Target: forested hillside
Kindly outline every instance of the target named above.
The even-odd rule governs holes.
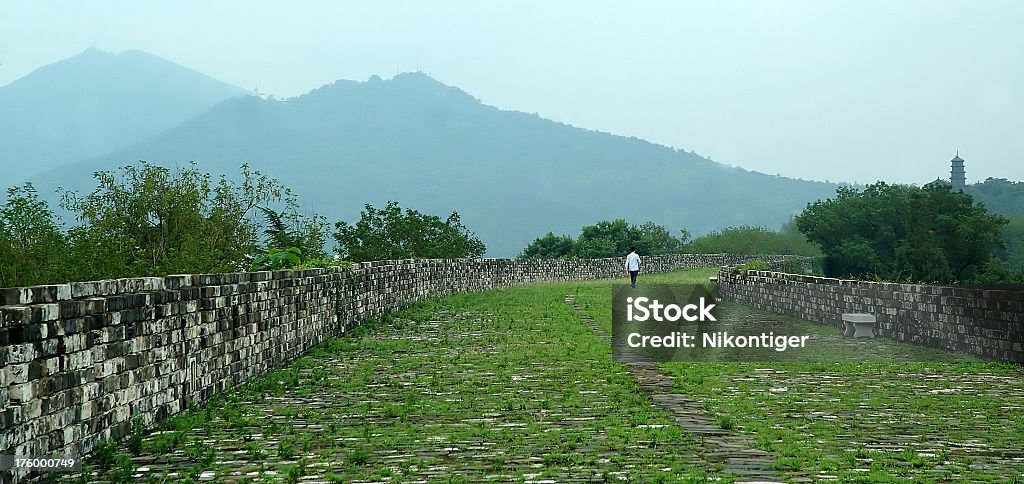
[[[78,189],[89,182],[89,173],[141,159],[160,164],[184,164],[194,159],[204,171],[231,174],[243,162],[284,182],[327,219],[353,220],[366,202],[381,206],[390,200],[438,213],[459,212],[465,224],[483,239],[491,256],[514,256],[540,232],[568,232],[594,220],[622,218],[635,223],[650,220],[675,230],[685,228],[696,235],[735,224],[779,226],[811,201],[833,194],[835,185],[777,177],[726,166],[697,155],[636,139],[577,128],[523,112],[505,111],[484,104],[467,93],[419,73],[407,73],[385,81],[376,76],[365,82],[339,81],[293,99],[278,101],[249,97],[226,100],[203,115],[147,141],[113,153],[54,170],[35,180],[43,192],[57,185]]]

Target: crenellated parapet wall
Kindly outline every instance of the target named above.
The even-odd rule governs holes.
[[[351,268],[150,277],[75,283],[0,290],[0,455],[38,456],[56,453],[67,456],[87,455],[101,439],[117,439],[128,434],[135,421],[146,427],[293,359],[330,336],[339,335],[367,320],[429,298],[542,281],[568,281],[622,277],[622,258],[585,260],[521,260],[499,259],[400,260],[359,263]],[[719,254],[688,254],[644,257],[643,272],[650,273],[740,263],[751,257]],[[772,267],[781,268],[784,256],[764,257]],[[5,471],[0,477],[6,483],[20,476]]]
[[[843,327],[841,313],[869,313],[877,316],[876,331],[878,335],[923,346],[946,349],[1001,361],[1023,363],[1024,356],[1024,292],[1021,288],[995,287],[986,288],[871,282],[768,271],[750,271],[745,275],[737,274],[733,267],[722,267],[719,276],[719,294],[721,298],[822,324]]]

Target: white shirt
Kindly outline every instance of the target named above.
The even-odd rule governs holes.
[[[639,255],[635,252],[630,252],[632,253],[628,254],[625,260],[625,267],[627,271],[639,271],[640,259]]]

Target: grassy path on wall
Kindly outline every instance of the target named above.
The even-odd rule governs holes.
[[[463,295],[420,303],[387,319],[325,343],[294,363],[200,408],[167,420],[153,433],[138,432],[118,446],[103,445],[90,461],[91,469],[83,480],[127,482],[184,482],[209,479],[228,482],[475,482],[480,481],[581,482],[607,481],[668,482],[730,479],[698,456],[699,445],[648,399],[622,365],[611,361],[609,345],[583,324],[563,296],[571,293],[601,325],[610,330],[610,281],[544,284]],[[831,480],[850,482],[1020,481],[1024,466],[1024,373],[1019,366],[962,361],[958,363],[668,363],[659,368],[674,377],[677,390],[702,404],[724,429],[751,435],[756,446],[772,453],[779,475],[792,482]],[[704,283],[714,269],[644,277],[642,283]],[[733,306],[742,317],[786,319],[769,313]],[[839,331],[793,320],[799,328]]]
[[[436,482],[498,481],[565,482],[704,480],[715,469],[694,455],[695,443],[664,412],[655,408],[621,365],[610,360],[608,345],[580,323],[577,313],[564,303],[564,295],[585,286],[607,287],[607,282],[574,284],[544,284],[449,297],[439,301],[428,301],[322,345],[292,364],[202,408],[170,419],[155,433],[137,435],[119,448],[105,447],[92,459],[93,479],[164,482],[212,479],[224,481],[293,482],[310,479],[337,482],[423,481]]]
[[[990,362],[852,362],[844,363],[661,363],[660,370],[675,377],[678,392],[701,402],[723,427],[754,435],[757,446],[776,455],[776,468],[791,481],[892,482],[1024,482],[1024,370],[1019,366]],[[603,327],[611,329],[611,302],[606,289],[585,285],[576,298]],[[727,304],[730,315],[749,320],[787,320],[802,331],[840,334],[840,329],[825,327],[734,304]],[[706,283],[713,270],[650,276],[644,283]],[[905,356],[935,356],[932,350],[883,339],[866,340]],[[848,348],[835,346],[836,360],[857,359]]]

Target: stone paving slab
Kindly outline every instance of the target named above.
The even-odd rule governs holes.
[[[715,466],[697,456],[697,443],[672,427],[672,417],[650,403],[625,371],[601,349],[601,360],[586,360],[599,352],[586,353],[586,346],[604,347],[591,332],[559,336],[556,316],[509,323],[507,314],[447,313],[441,309],[428,320],[397,319],[356,339],[343,338],[329,351],[306,356],[288,369],[270,374],[280,388],[263,394],[244,394],[217,405],[210,420],[182,433],[185,443],[164,452],[152,451],[170,430],[144,436],[142,455],[131,457],[128,481],[179,482],[184,480],[230,482],[542,482],[649,481],[660,477],[673,481],[714,472]],[[579,341],[582,349],[561,344],[567,339]],[[530,351],[550,356],[541,359],[525,358]],[[92,482],[109,481],[109,476],[91,475]]]
[[[735,478],[737,482],[782,483],[782,477],[772,469],[774,457],[769,453],[754,447],[750,437],[723,429],[710,414],[704,411],[701,404],[674,392],[675,383],[673,378],[661,372],[653,362],[636,357],[625,364],[630,374],[650,397],[652,402],[672,415],[676,423],[700,442],[700,457]],[[565,302],[578,312],[582,323],[610,343],[610,335],[577,303],[573,295],[566,295]]]
[[[563,317],[556,308],[547,308],[548,315],[538,317],[502,312],[436,310],[427,318],[401,318],[358,337],[340,339],[329,351],[315,352],[274,375],[281,387],[217,405],[210,423],[199,422],[180,433],[184,443],[163,451],[152,450],[157,441],[176,435],[174,430],[147,434],[142,455],[131,457],[125,482],[181,482],[185,480],[235,482],[515,482],[674,481],[705,476],[740,482],[795,482],[850,481],[852,473],[868,473],[879,453],[906,452],[906,460],[943,456],[939,464],[915,467],[901,476],[925,482],[957,480],[974,470],[1005,478],[1024,468],[1024,378],[987,372],[959,373],[925,368],[887,374],[883,387],[878,375],[851,375],[750,365],[749,371],[730,375],[720,389],[726,402],[752,396],[771,398],[783,415],[782,425],[796,430],[791,441],[770,443],[824,451],[823,456],[851,467],[814,473],[787,467],[772,470],[779,456],[759,449],[767,443],[751,440],[742,424],[728,432],[705,410],[702,402],[677,392],[673,379],[648,362],[611,363],[606,341],[597,340],[601,351],[587,351],[601,333],[595,322],[569,310],[560,297],[553,302],[570,315],[580,333],[556,324]],[[856,392],[862,405],[827,411],[821,405]],[[953,403],[958,396],[987,399],[988,408],[959,408]],[[909,397],[877,403],[872,398],[898,387]],[[920,407],[925,396],[950,407],[939,410]],[[818,423],[837,430],[828,438],[819,434]],[[826,446],[829,438],[846,443],[841,451]],[[110,480],[93,474],[93,482]]]
[[[724,388],[721,398],[728,399],[762,393],[799,397],[772,404],[773,409],[782,413],[795,429],[806,428],[799,445],[815,445],[827,451],[823,458],[845,461],[854,453],[906,454],[903,463],[910,470],[906,478],[933,475],[944,481],[968,481],[970,469],[981,471],[986,475],[1024,478],[1024,390],[1024,379],[987,372],[959,372],[937,365],[933,368],[885,374],[835,374],[825,370],[811,372],[764,368],[747,375],[730,376],[734,384]],[[992,405],[987,408],[957,405],[955,398],[943,398],[936,402],[942,407],[929,406],[924,400],[930,396],[957,396],[982,397]],[[821,402],[835,402],[842,393],[857,395],[861,403],[850,409],[838,410],[820,410]],[[825,422],[833,436],[825,436],[811,426]],[[865,470],[877,457],[856,457]],[[881,392],[880,378],[885,378],[885,401],[874,401]],[[915,469],[912,460],[926,457],[930,463]],[[840,448],[822,445],[832,440],[844,443]],[[801,475],[801,470],[794,469],[792,474]],[[892,398],[893,393],[900,394],[902,398]]]
[[[892,361],[850,361],[842,363],[729,363],[710,367],[696,363],[664,363],[658,368],[677,378],[680,385],[676,391],[701,399],[718,413],[726,415],[737,431],[757,435],[755,445],[776,455],[776,468],[790,482],[830,480],[952,482],[1024,482],[1024,374],[1018,366],[991,362],[957,361],[961,356],[951,353],[947,361],[912,362],[897,358]],[[765,311],[737,308],[729,313],[750,324],[777,324],[781,317]],[[871,339],[881,353],[896,345],[899,357],[916,350],[897,347],[906,343]]]
[[[846,363],[717,363],[711,367],[701,363],[630,364],[630,370],[655,402],[672,412],[678,424],[703,438],[702,458],[742,466],[750,458],[761,461],[754,469],[774,468],[779,474],[768,479],[792,482],[906,480],[921,482],[1024,482],[1024,376],[1016,366],[993,363],[964,361],[955,355],[926,363],[913,362],[913,349],[883,340],[871,340],[876,352],[892,357],[892,361],[880,361],[878,355],[867,355],[867,361],[852,360]],[[738,308],[730,313],[745,324],[778,324],[780,317],[765,311]],[[726,418],[733,431],[727,432],[703,411],[707,405]],[[714,439],[742,432],[753,437],[738,444]],[[603,328],[580,311],[583,321],[598,333],[604,334]],[[772,452],[743,455],[743,448],[768,449]],[[679,386],[700,389],[695,394],[685,395]],[[830,341],[840,349],[854,340]],[[725,451],[707,451],[707,445],[717,445]]]

